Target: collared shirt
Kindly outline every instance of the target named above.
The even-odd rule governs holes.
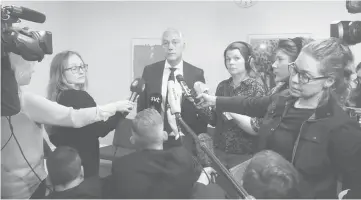
[[[171,65],[166,60],[163,72],[162,83],[161,93],[162,97],[162,117],[164,117],[165,105],[167,92],[168,80],[171,72],[170,67],[171,69]],[[180,74],[181,75],[183,76],[183,61],[182,61],[177,65],[173,67],[176,68],[176,69],[174,73],[175,77]],[[176,83],[180,88],[180,85],[178,81],[175,81],[175,85]]]

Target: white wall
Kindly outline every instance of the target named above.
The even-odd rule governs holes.
[[[128,97],[131,80],[131,38],[159,38],[163,30],[169,27],[175,27],[182,31],[186,39],[187,46],[184,55],[185,60],[205,70],[206,80],[213,91],[221,80],[229,77],[224,67],[222,54],[225,47],[230,43],[237,40],[247,41],[247,34],[307,33],[311,33],[314,38],[326,38],[330,36],[330,23],[335,20],[361,20],[361,14],[348,14],[345,5],[345,1],[322,1],[318,2],[306,1],[293,2],[259,1],[255,6],[246,9],[238,7],[232,0],[228,2],[45,2],[15,2],[16,5],[22,5],[47,14],[47,22],[42,25],[30,25],[33,28],[52,31],[54,36],[54,53],[67,49],[71,49],[80,52],[85,60],[89,64],[90,92],[98,104],[102,104],[111,101]],[[46,84],[48,80],[48,67],[52,56],[48,56],[38,67],[29,89],[40,94],[45,94]],[[357,62],[361,62],[361,43],[359,45],[352,47]],[[111,144],[112,135],[108,135],[101,143]]]

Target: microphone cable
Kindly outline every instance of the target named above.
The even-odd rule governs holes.
[[[16,135],[15,135],[13,130],[13,126],[11,122],[11,117],[7,116],[6,115],[6,120],[7,118],[8,122],[10,129],[11,133],[10,137],[5,144],[1,149],[2,150],[7,146],[12,137],[14,138],[24,159],[31,170],[39,180],[41,185],[43,181],[40,177],[35,171],[29,162],[24,154],[23,149],[22,149],[20,144],[17,139]],[[46,188],[49,190],[49,194],[50,193],[54,191],[53,188],[45,183],[44,183]]]

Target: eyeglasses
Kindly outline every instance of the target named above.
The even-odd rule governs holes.
[[[82,64],[84,65],[75,66],[65,69],[65,71],[71,70],[70,71],[74,74],[78,73],[80,72],[80,68],[83,72],[87,72],[88,68],[88,64]]]
[[[306,73],[298,71],[297,68],[297,66],[295,62],[293,62],[288,65],[288,69],[291,77],[297,74],[298,76],[298,78],[301,84],[306,84],[310,82],[310,81],[314,81],[316,80],[328,78],[328,76],[313,77],[309,77]]]

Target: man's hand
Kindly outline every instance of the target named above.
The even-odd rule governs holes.
[[[215,180],[212,180],[213,174],[214,175],[218,176],[217,175],[216,171],[211,167],[205,167],[204,169],[203,167],[202,173],[200,175],[198,180],[196,181],[199,183],[203,183],[201,184],[207,185],[212,181],[212,182]]]
[[[196,105],[203,108],[211,106],[215,106],[216,104],[216,98],[217,98],[216,96],[212,96],[208,94],[202,93],[197,96],[197,99],[201,100],[200,101],[200,102]]]

